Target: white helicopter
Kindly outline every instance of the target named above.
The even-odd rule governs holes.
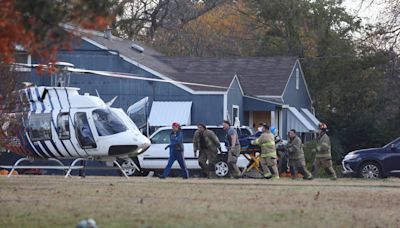
[[[86,168],[82,166],[75,166],[78,161],[93,160],[106,161],[108,165],[114,163],[128,179],[128,168],[138,168],[131,158],[146,151],[151,145],[150,140],[139,131],[135,124],[122,109],[110,107],[116,98],[106,103],[98,96],[92,96],[88,94],[79,95],[79,88],[68,87],[69,83],[69,74],[54,74],[51,79],[53,87],[28,85],[25,89],[13,93],[12,99],[7,99],[8,103],[4,103],[3,107],[0,106],[0,138],[4,147],[8,150],[24,157],[15,162],[14,166],[0,166],[4,168],[12,168],[7,177],[12,176],[14,169],[61,169],[67,171],[65,177],[69,177],[72,170]],[[74,68],[72,64],[58,61],[54,66],[60,71],[67,72],[96,74],[102,76],[182,84],[211,87],[224,88],[218,86],[142,77],[137,75]],[[61,166],[18,166],[22,161],[31,160],[43,159],[57,162]],[[64,166],[60,159],[74,159],[70,166]],[[36,68],[40,65],[14,64],[15,66]],[[123,160],[123,168],[116,160]]]

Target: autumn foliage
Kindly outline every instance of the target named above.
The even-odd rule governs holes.
[[[102,29],[113,20],[112,1],[63,1],[41,0],[34,1],[14,0],[0,0],[0,61],[8,63],[14,62],[17,47],[21,47],[30,54],[34,55],[39,62],[46,63],[51,62],[56,60],[56,54],[58,49],[69,49],[71,38],[71,34],[64,29],[63,25],[68,24],[73,24],[83,28],[98,29]]]

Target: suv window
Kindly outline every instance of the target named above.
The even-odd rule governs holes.
[[[170,134],[171,130],[163,130],[159,132],[152,137],[151,140],[153,144],[169,144],[170,140]]]
[[[243,137],[248,137],[252,135],[252,133],[249,129],[245,128],[242,128],[238,130],[238,133],[240,138]]]
[[[153,144],[168,144],[170,140],[170,136],[171,130],[167,129],[169,130],[163,130],[159,132],[151,138]],[[182,129],[183,137],[183,143],[192,143],[193,141],[194,134],[197,129]],[[226,132],[221,128],[208,128],[208,129],[213,131],[217,136],[220,142],[225,142],[226,136]],[[243,129],[238,130],[239,138],[244,137],[250,136],[251,132],[247,129],[245,128],[241,128]]]
[[[217,136],[220,142],[225,142],[226,138],[226,132],[221,128],[209,128],[209,130],[212,130]]]
[[[226,138],[226,132],[221,128],[210,128],[210,130],[214,131],[214,132],[217,136],[218,137],[220,142],[225,142]],[[239,137],[239,138],[251,136],[252,135],[250,131],[246,128],[242,128],[237,130]]]
[[[193,143],[193,140],[194,134],[196,130],[197,129],[184,129],[182,130],[183,134],[183,143]]]

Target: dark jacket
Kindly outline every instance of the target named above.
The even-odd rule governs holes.
[[[213,131],[206,129],[203,133],[203,135],[207,149],[217,152],[218,148],[220,148],[220,142],[218,138]],[[196,130],[193,140],[193,145],[194,151],[201,150],[200,141],[201,134],[199,130]]]
[[[165,148],[168,148],[169,147],[171,152],[182,152],[184,151],[183,140],[183,135],[181,130],[180,130],[175,133],[176,132],[171,131],[170,138],[170,144]]]

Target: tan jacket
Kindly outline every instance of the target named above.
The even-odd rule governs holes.
[[[331,158],[331,145],[329,136],[325,133],[323,135],[318,137],[317,140],[317,145],[318,143],[316,150],[316,158]]]
[[[260,137],[253,141],[252,142],[253,145],[260,145],[261,149],[261,157],[271,157],[275,158],[277,157],[275,143],[275,139],[273,134],[265,132],[261,134]]]
[[[294,160],[298,160],[305,159],[304,154],[303,147],[301,139],[297,136],[292,140],[291,140],[287,143],[286,148],[289,154],[289,159]]]

